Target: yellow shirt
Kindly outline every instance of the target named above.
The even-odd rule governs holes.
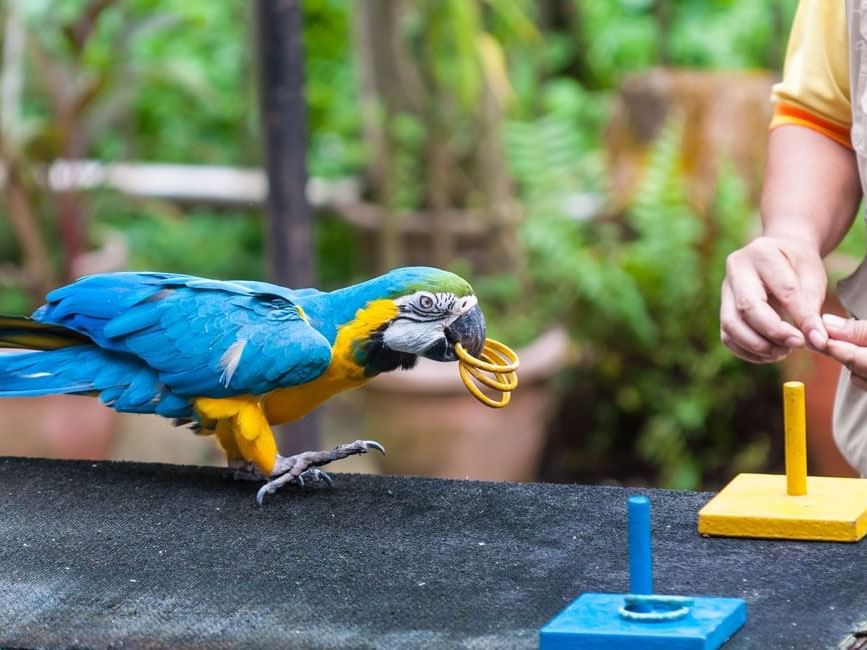
[[[797,124],[815,130],[845,146],[851,148],[850,131],[852,122],[850,95],[848,37],[844,1],[840,0],[800,0],[788,43],[782,81],[773,87],[774,113],[770,128],[788,124]]]

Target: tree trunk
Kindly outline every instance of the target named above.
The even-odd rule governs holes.
[[[303,52],[301,38],[301,16],[299,0],[257,0],[257,13],[259,33],[260,106],[264,144],[265,164],[269,187],[266,210],[268,227],[268,253],[269,275],[275,281],[294,287],[312,286],[314,269],[312,219],[306,196],[306,118],[303,91]]]
[[[452,205],[452,190],[450,180],[450,171],[456,163],[451,156],[445,135],[436,126],[437,122],[432,120],[428,139],[426,180],[431,217],[431,240],[433,265],[441,268],[447,266],[455,255],[455,237],[447,214]]]
[[[358,61],[363,133],[371,148],[368,175],[376,200],[383,212],[378,244],[378,266],[381,271],[402,265],[404,261],[398,210],[395,204],[397,152],[394,134],[391,130],[396,117],[406,113],[420,118],[429,102],[418,67],[407,47],[402,29],[402,14],[409,9],[406,4],[390,0],[367,0],[352,4],[354,34]]]
[[[303,90],[304,66],[302,39],[302,18],[299,0],[258,0],[256,4],[259,68],[260,107],[266,170],[269,188],[266,209],[269,276],[274,282],[296,288],[314,286],[313,232],[311,212],[306,195],[306,120]],[[312,415],[298,422],[283,426],[278,431],[278,441],[283,454],[316,448],[318,439],[316,421]]]
[[[480,128],[477,163],[477,174],[489,221],[491,244],[486,272],[508,271],[517,274],[523,285],[527,286],[523,251],[518,238],[517,223],[518,219],[517,206],[513,198],[502,137],[502,110],[498,99],[486,83],[482,95],[483,107],[480,116]]]

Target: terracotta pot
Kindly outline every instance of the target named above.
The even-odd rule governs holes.
[[[0,431],[0,455],[29,456],[52,458],[98,459],[106,458],[113,439],[117,414],[93,398],[78,396],[57,395],[44,397],[0,399],[0,422],[4,423]]]
[[[546,420],[550,410],[549,380],[561,369],[568,355],[570,340],[564,331],[558,329],[549,331],[530,345],[517,351],[521,360],[518,388],[512,393],[511,403],[503,409],[492,409],[482,405],[469,395],[459,378],[456,365],[422,360],[414,370],[384,375],[370,382],[363,390],[362,412],[364,435],[383,443],[389,454],[378,458],[381,470],[388,473],[485,480],[529,481],[535,478],[544,440]]]

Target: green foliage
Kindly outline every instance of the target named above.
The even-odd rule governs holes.
[[[473,284],[489,313],[492,335],[517,344],[528,343],[560,316],[559,305],[564,298],[562,291],[570,292],[568,300],[574,300],[573,288],[582,285],[589,293],[606,292],[618,281],[615,273],[601,277],[599,273],[583,276],[580,265],[574,263],[575,256],[587,256],[591,253],[584,249],[581,231],[567,215],[571,206],[590,203],[584,210],[595,214],[595,204],[606,183],[601,151],[601,135],[606,117],[607,102],[597,94],[586,91],[573,80],[559,79],[544,85],[538,101],[544,112],[535,119],[510,120],[505,129],[506,148],[512,174],[516,182],[524,211],[522,240],[531,252],[531,266],[538,264],[533,251],[545,256],[544,264],[558,263],[558,272],[572,278],[568,285],[554,289],[547,283],[535,286],[529,298],[514,273],[476,278]],[[610,304],[611,308],[618,310],[629,291],[615,291],[621,299]]]
[[[253,70],[254,38],[252,5],[201,0],[138,0],[108,2],[91,23],[87,22],[88,8],[99,4],[70,0],[30,0],[16,3],[27,28],[28,50],[22,106],[21,154],[35,174],[39,163],[56,159],[62,147],[58,132],[62,124],[55,98],[67,88],[84,89],[73,127],[80,147],[74,155],[105,160],[148,160],[194,164],[258,165],[260,130]],[[108,231],[121,231],[131,252],[130,266],[224,277],[260,277],[264,275],[261,214],[218,212],[198,208],[183,209],[158,202],[135,201],[116,193],[99,191],[82,194],[89,244],[99,245]],[[358,172],[365,160],[350,51],[352,42],[347,4],[334,0],[312,0],[304,3],[310,171],[319,176],[342,176]],[[322,249],[319,266],[323,284],[334,286],[350,279],[355,261],[355,242],[333,218],[322,218],[316,225],[317,242],[326,241],[331,249]],[[59,261],[56,198],[34,184],[31,209],[51,256]],[[0,217],[0,259],[21,266],[21,252],[4,213]],[[0,299],[16,311],[20,311],[22,292],[12,285]],[[90,29],[86,38],[76,36],[84,26]],[[0,277],[12,284],[16,273]]]
[[[306,69],[305,88],[309,138],[308,165],[311,176],[335,177],[358,173],[367,161],[368,151],[361,133],[358,88],[354,73],[352,48],[353,38],[350,28],[349,4],[342,0],[306,0],[301,4],[304,15],[304,41]]]
[[[318,216],[315,222],[316,272],[317,286],[325,291],[348,285],[362,277],[363,271],[367,268],[363,253],[357,243],[357,232],[345,222],[334,215],[325,213]]]
[[[676,120],[669,123],[652,149],[641,184],[624,218],[604,223],[574,220],[554,204],[545,201],[537,212],[530,205],[525,231],[537,303],[531,308],[540,310],[543,321],[558,320],[567,324],[584,351],[584,369],[599,393],[608,397],[586,405],[586,427],[594,439],[582,441],[583,467],[604,464],[614,451],[606,442],[614,442],[623,426],[634,427],[634,455],[651,470],[660,485],[692,489],[729,462],[736,449],[749,447],[732,429],[733,408],[769,379],[774,370],[749,366],[735,359],[719,342],[719,293],[726,254],[743,243],[755,218],[739,180],[730,170],[722,169],[712,216],[703,220],[690,209],[685,192],[680,149],[681,125]],[[544,195],[544,181],[525,168],[519,176],[528,184],[527,195]],[[549,155],[540,162],[554,166],[556,174],[567,174],[579,161]],[[738,462],[749,463],[761,456],[744,451]],[[765,449],[769,441],[760,435],[748,443]]]
[[[0,286],[0,313],[7,314],[21,314],[19,315],[29,314],[32,310],[32,306],[31,299],[24,290],[17,286],[12,285],[8,286]]]
[[[547,212],[558,209],[562,201],[577,190],[601,190],[604,184],[604,171],[601,161],[601,137],[608,111],[607,97],[589,92],[572,79],[555,79],[545,84],[540,93],[541,114],[536,118],[512,120],[507,124],[505,134],[508,158],[522,198],[531,212]]]
[[[777,394],[777,368],[748,365],[736,359],[719,343],[719,293],[726,255],[744,243],[758,219],[736,174],[722,163],[713,211],[700,219],[687,200],[681,153],[681,126],[671,121],[651,151],[643,181],[624,215],[607,215],[592,199],[605,196],[607,175],[602,156],[610,96],[624,75],[662,64],[717,69],[779,67],[795,0],[675,0],[663,3],[652,0],[575,1],[572,13],[559,17],[534,48],[515,48],[510,58],[510,78],[517,97],[505,134],[510,165],[524,212],[522,240],[529,254],[530,290],[513,275],[485,277],[475,282],[485,304],[491,306],[490,329],[494,335],[523,344],[553,322],[566,323],[583,352],[583,363],[567,381],[565,405],[553,429],[572,433],[554,442],[558,480],[632,478],[675,487],[699,487],[736,472],[767,468],[775,420],[763,419]],[[846,245],[860,255],[863,251],[863,229],[854,228]]]
[[[77,0],[18,2],[30,27],[28,37],[37,39],[49,56],[57,60],[77,58],[82,78],[99,79],[99,96],[91,110],[93,145],[88,154],[105,159],[128,159],[229,164],[250,163],[256,150],[252,142],[258,130],[249,42],[250,13],[244,4],[210,2],[206,0],[134,0],[112,4],[100,15],[82,53],[77,54],[66,35],[66,27],[82,14],[83,3]],[[39,70],[32,70],[27,78],[33,83],[26,108],[30,117],[45,117],[39,84],[52,82]]]
[[[215,213],[200,209],[192,210],[181,215],[170,211],[157,211],[152,208],[146,212],[110,216],[102,222],[102,229],[110,228],[122,232],[131,247],[129,269],[134,270],[160,270],[228,279],[237,278],[259,278],[264,277],[261,224],[256,215],[248,213]]]
[[[497,135],[484,135],[490,130],[497,129],[512,95],[505,53],[511,45],[533,42],[538,34],[532,16],[532,4],[524,0],[501,2],[490,0],[445,0],[441,2],[356,4],[360,27],[357,72],[366,81],[362,107],[368,143],[376,157],[367,176],[369,196],[394,210],[407,211],[477,208],[490,202],[490,175],[499,173],[499,168],[485,162],[484,147],[498,146]],[[395,262],[403,256],[394,247],[397,238],[384,234],[381,242],[390,250],[384,256]]]
[[[614,82],[625,72],[652,66],[658,61],[659,26],[651,11],[652,3],[618,2],[591,2],[580,2],[584,18],[584,24],[579,37],[586,43],[588,61],[593,79],[602,85],[609,85]]]
[[[388,185],[390,193],[387,199],[390,208],[398,210],[412,210],[418,208],[424,204],[426,186],[421,180],[424,175],[424,148],[427,134],[425,126],[418,117],[406,113],[401,113],[394,116],[386,125],[392,146],[391,155],[393,159],[392,176]]]
[[[429,141],[447,143],[456,205],[472,205],[478,193],[470,168],[480,144],[477,114],[481,91],[488,83],[508,114],[503,133],[514,186],[524,214],[520,235],[529,257],[527,278],[513,273],[473,279],[496,337],[514,344],[526,343],[555,321],[565,323],[582,347],[585,363],[574,378],[570,398],[586,396],[571,477],[598,467],[615,468],[624,454],[636,462],[642,475],[667,486],[696,487],[713,475],[753,469],[764,460],[771,445],[760,423],[738,438],[738,406],[776,382],[775,369],[743,365],[719,345],[717,311],[725,254],[740,245],[755,217],[736,176],[723,168],[711,218],[698,218],[685,199],[678,122],[670,123],[653,149],[641,187],[626,214],[592,220],[607,184],[602,137],[613,92],[624,75],[665,64],[718,69],[777,67],[796,0],[576,0],[542,5],[521,0],[445,0],[408,4],[399,36],[407,42],[405,65],[414,66],[424,88],[409,111],[393,113],[384,125],[392,156],[387,201],[392,208],[415,210],[429,201]],[[88,157],[209,164],[255,165],[260,155],[251,4],[195,0],[123,0],[106,9],[82,53],[75,53],[63,31],[87,5],[79,0],[19,0],[32,34],[57,63],[79,70],[84,80],[100,79],[99,91],[87,107]],[[89,233],[95,244],[110,230],[122,231],[130,245],[131,266],[222,277],[261,277],[264,271],[261,216],[254,212],[172,208],[99,194],[88,196]],[[341,0],[304,0],[310,174],[322,176],[364,175],[372,151],[364,140],[350,13],[354,5]],[[353,229],[327,215],[317,222],[316,241],[321,285],[331,288],[357,276],[361,255]],[[35,135],[28,153],[35,161],[56,158],[56,126],[45,90],[52,80],[31,62],[24,97],[25,135]],[[0,286],[0,311],[24,312],[27,297],[13,286]],[[7,222],[0,219],[0,260],[19,261]],[[863,226],[858,225],[843,247],[860,256],[864,249]],[[44,218],[56,208],[48,199],[36,205]]]
[[[758,67],[774,67],[782,63],[779,59],[788,34],[785,28],[791,21],[797,4],[796,0],[756,0],[749,2],[726,0],[715,0],[702,2],[675,2],[674,18],[668,45],[673,64],[694,67],[748,69]]]
[[[82,69],[92,78],[103,78],[90,155],[102,159],[129,159],[208,164],[255,165],[259,158],[259,124],[253,59],[255,51],[252,5],[201,0],[133,0],[116,3],[102,14],[81,56]],[[351,37],[347,3],[336,0],[310,0],[303,3],[305,22],[306,92],[311,143],[310,165],[314,175],[337,176],[360,170],[365,157],[351,57]],[[19,3],[32,33],[53,57],[62,60],[73,57],[63,29],[82,13],[83,3],[79,0],[29,0]],[[41,86],[46,76],[33,69],[27,78],[31,83],[26,96],[26,116],[30,122],[46,118],[47,112]]]
[[[798,0],[622,0],[607,2],[576,0],[576,6],[583,19],[577,47],[587,44],[588,79],[593,85],[608,87],[615,83],[626,73],[661,64],[704,68],[741,69],[778,66]]]
[[[118,206],[112,217],[106,217],[95,230],[94,238],[104,239],[113,232],[120,232],[130,245],[128,269],[166,271],[226,279],[259,279],[265,276],[263,251],[264,245],[261,218],[256,212],[206,210],[199,208],[180,213],[161,204],[142,205],[139,210],[120,211],[123,203],[117,201],[118,197],[103,198],[103,210],[111,203]],[[315,223],[315,238],[318,285],[325,289],[336,288],[357,277],[361,265],[354,251],[354,234],[351,228],[331,215],[322,215]]]
[[[412,21],[411,36],[423,62],[423,68],[428,68],[432,79],[432,86],[454,99],[462,111],[472,113],[478,106],[484,84],[492,86],[497,94],[508,90],[501,85],[509,83],[502,65],[502,48],[514,43],[534,41],[537,34],[535,25],[530,18],[528,0],[513,0],[509,2],[466,0],[443,0],[439,2],[421,2]]]

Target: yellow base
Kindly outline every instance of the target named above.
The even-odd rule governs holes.
[[[867,479],[824,477],[807,477],[807,494],[803,496],[789,496],[786,492],[786,475],[750,474],[743,473],[738,475],[714,498],[700,510],[698,520],[698,533],[705,535],[765,538],[858,542],[867,532]]]

